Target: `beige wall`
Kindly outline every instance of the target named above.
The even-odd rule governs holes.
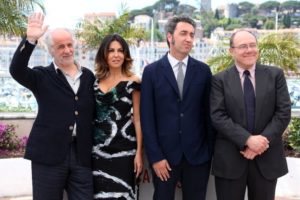
[[[16,132],[19,137],[26,136],[28,136],[32,127],[33,123],[35,119],[35,116],[17,116],[11,115],[9,116],[5,113],[0,113],[0,122],[6,124],[12,124],[16,126]]]

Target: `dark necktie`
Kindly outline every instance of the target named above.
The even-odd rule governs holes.
[[[255,97],[254,88],[251,81],[249,77],[250,76],[250,72],[247,70],[245,70],[244,73],[244,98],[246,111],[247,119],[247,130],[252,134],[254,133],[255,119]]]
[[[183,66],[183,63],[181,62],[179,62],[178,65],[177,81],[178,86],[180,95],[182,99],[183,88],[184,80]]]

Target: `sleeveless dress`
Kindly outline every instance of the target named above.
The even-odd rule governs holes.
[[[113,89],[106,93],[103,93],[98,87],[99,82],[97,79],[94,86],[94,91],[96,102],[96,112],[94,136],[92,157],[93,157],[94,199],[121,199],[132,200],[136,199],[137,187],[135,183],[134,164],[134,159],[137,147],[136,140],[135,131],[132,119],[132,110],[133,106],[132,97],[132,92],[135,90],[140,90],[140,84],[132,81],[120,81]]]

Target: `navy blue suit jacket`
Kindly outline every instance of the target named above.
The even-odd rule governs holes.
[[[29,159],[35,162],[52,165],[62,163],[70,149],[72,138],[72,134],[75,121],[77,126],[77,152],[80,163],[84,166],[91,166],[92,135],[94,106],[93,84],[95,79],[93,73],[86,68],[82,68],[82,74],[80,78],[80,85],[77,93],[75,94],[61,71],[56,71],[53,64],[46,67],[39,66],[31,69],[27,65],[35,46],[29,43],[24,39],[16,50],[10,66],[10,72],[13,78],[21,84],[32,91],[38,103],[38,113],[32,128],[26,148],[25,158]]]
[[[141,97],[141,122],[144,141],[147,157],[151,164],[166,158],[171,165],[177,165],[181,160],[184,155],[188,162],[193,165],[197,165],[205,162],[211,159],[213,140],[213,134],[209,117],[209,96],[211,76],[211,71],[207,65],[190,57],[189,58],[184,82],[183,97],[181,101],[175,76],[171,66],[166,55],[163,58],[145,67],[142,78]]]

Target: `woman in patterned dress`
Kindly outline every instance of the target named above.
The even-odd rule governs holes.
[[[143,164],[142,161],[142,136],[140,122],[140,79],[130,71],[133,61],[130,55],[128,44],[121,36],[114,34],[105,37],[100,45],[95,61],[96,81],[94,86],[94,90],[96,102],[96,111],[93,152],[92,151],[93,161],[94,193],[94,199],[121,199],[132,200],[137,199],[137,190],[136,179],[142,171]]]

